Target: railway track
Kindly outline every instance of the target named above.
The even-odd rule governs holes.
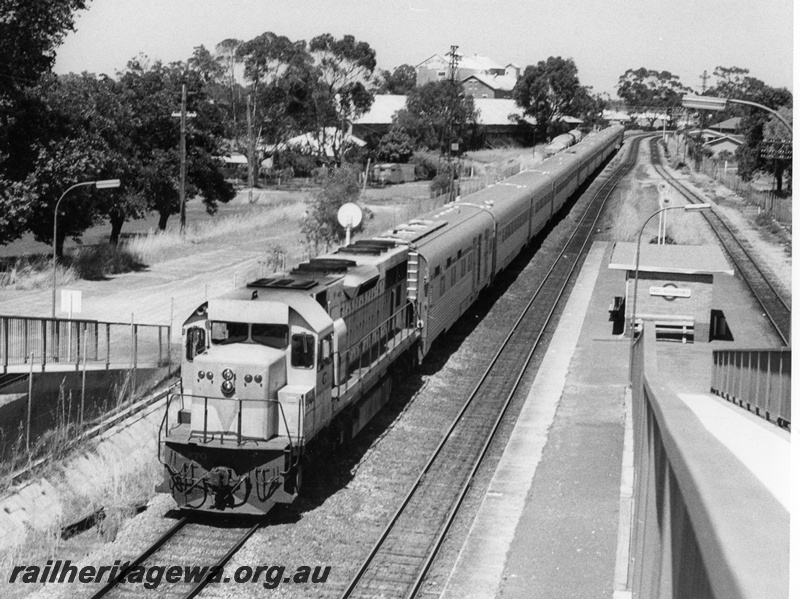
[[[627,158],[601,186],[564,247],[558,252],[548,272],[526,306],[418,477],[341,597],[413,597],[419,591],[456,516],[510,404],[517,394],[524,374],[586,250],[606,202],[616,185],[635,165],[639,139],[634,139]]]
[[[193,521],[187,516],[179,520],[135,559],[131,561],[126,571],[128,575],[135,566],[141,566],[146,570],[156,566],[164,568],[164,572],[177,566],[182,570],[179,581],[161,580],[155,592],[161,597],[190,599],[198,595],[213,579],[212,572],[219,571],[252,535],[262,526],[261,522],[244,529],[236,523],[226,523],[215,525]],[[107,583],[92,595],[92,599],[104,597],[140,597],[146,588],[142,582],[129,582],[124,571]],[[205,573],[191,576],[192,580],[185,576],[186,568],[195,568],[209,566]]]
[[[734,264],[735,268],[748,286],[785,346],[791,345],[791,303],[770,281],[769,275],[765,272],[728,224],[714,211],[705,211],[701,213],[709,224]],[[706,200],[684,185],[667,171],[663,165],[656,137],[650,140],[651,161],[657,172],[690,203],[702,203]]]

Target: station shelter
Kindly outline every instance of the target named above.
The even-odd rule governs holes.
[[[622,333],[630,335],[629,325],[633,308],[633,292],[637,286],[636,311],[637,327],[643,320],[654,321],[657,339],[687,342],[706,342],[716,338],[726,338],[728,330],[724,314],[714,306],[714,277],[721,275],[733,275],[734,271],[720,248],[715,245],[670,245],[642,244],[640,248],[638,287],[635,283],[637,243],[617,242],[613,250],[608,268],[626,271],[624,295],[615,297],[609,309],[611,319]]]

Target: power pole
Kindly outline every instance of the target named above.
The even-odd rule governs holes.
[[[255,179],[254,175],[255,167],[254,161],[255,147],[255,141],[253,135],[252,117],[251,108],[251,94],[247,94],[247,124],[248,146],[248,177],[249,199],[252,203],[253,188],[255,184]]]
[[[179,191],[180,205],[180,231],[181,235],[185,235],[186,219],[186,200],[185,195],[186,173],[186,116],[187,94],[186,85],[182,84],[182,91],[180,125],[180,150],[181,154],[180,173],[180,187]]]
[[[701,95],[705,95],[704,94],[706,90],[706,84],[707,80],[711,77],[707,74],[707,70],[704,70],[703,74],[699,77],[702,81],[702,90]]]
[[[703,74],[700,77],[702,81],[701,95],[704,95],[706,91],[706,82],[711,77],[707,74],[707,70],[704,70]],[[701,116],[700,130],[701,132],[700,138],[702,141],[702,132],[705,130],[706,112],[701,110],[700,112]]]
[[[180,234],[185,235],[186,219],[186,199],[185,195],[186,179],[186,119],[195,117],[197,113],[187,113],[187,93],[186,84],[182,84],[181,109],[179,113],[172,113],[172,117],[180,117],[180,167],[179,190],[180,212]]]
[[[451,45],[449,54],[450,59],[448,67],[448,77],[453,95],[448,111],[447,134],[447,150],[448,166],[450,174],[450,184],[448,194],[448,202],[454,201],[455,173],[452,166],[452,149],[453,145],[452,138],[452,133],[455,105],[457,101],[456,84],[456,77],[458,62],[457,45]]]

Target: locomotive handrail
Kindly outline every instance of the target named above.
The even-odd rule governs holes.
[[[412,302],[407,301],[404,305],[399,308],[389,317],[365,334],[354,344],[349,349],[345,350],[344,355],[345,381],[331,386],[339,391],[343,387],[345,392],[358,382],[354,380],[351,385],[349,371],[350,365],[356,361],[355,356],[358,356],[359,369],[365,352],[363,348],[365,340],[369,339],[368,346],[370,353],[368,357],[369,361],[367,368],[368,370],[374,361],[371,354],[371,348],[373,347],[372,336],[378,332],[378,354],[377,358],[395,348],[400,341],[397,337],[403,330],[413,328],[402,318],[408,307],[412,305],[412,312],[416,310]],[[381,332],[382,328],[388,325],[396,318],[400,318],[399,330],[393,334],[388,333],[392,329],[387,329],[386,338],[387,347],[383,354],[380,351],[380,343],[384,336]],[[390,349],[389,345],[390,339],[393,343]],[[337,352],[341,356],[343,352]]]
[[[175,398],[180,398],[183,405],[184,398],[192,398],[203,399],[204,405],[203,442],[206,443],[208,438],[207,425],[208,416],[207,412],[208,406],[208,400],[218,400],[238,402],[239,406],[237,416],[237,445],[242,446],[241,424],[242,426],[241,413],[242,402],[255,402],[272,403],[277,404],[280,415],[287,433],[286,435],[289,441],[290,450],[293,450],[295,445],[299,445],[300,431],[298,431],[296,442],[293,441],[291,431],[288,425],[284,409],[281,403],[278,399],[261,398],[246,398],[209,396],[178,392],[167,395],[167,402],[164,420],[162,426],[165,431],[165,440],[169,435],[169,409],[171,401]],[[219,431],[221,441],[224,437],[225,431]],[[300,419],[298,419],[298,427],[300,424]],[[265,438],[264,441],[269,440]]]

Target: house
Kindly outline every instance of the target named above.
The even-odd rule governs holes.
[[[711,138],[703,144],[703,147],[710,150],[714,159],[716,157],[721,153],[726,151],[732,155],[735,154],[737,148],[743,144],[744,140],[743,136],[733,135],[723,135]]]
[[[355,120],[353,124],[353,134],[363,139],[367,139],[372,135],[382,136],[386,134],[391,127],[394,115],[406,106],[406,95],[379,94],[374,96],[373,102],[368,112],[362,115]]]
[[[620,124],[624,125],[630,122],[632,118],[630,114],[624,111],[605,109],[603,111],[602,118],[608,121],[612,124]]]
[[[499,77],[513,78],[515,82],[519,78],[520,68],[512,62],[504,66],[488,57],[480,54],[473,54],[457,53],[458,61],[456,69],[456,79],[462,82],[472,75],[482,75],[490,78]],[[437,53],[424,60],[416,66],[417,72],[417,85],[424,85],[432,81],[440,81],[447,79],[450,66],[450,58]]]
[[[478,116],[478,123],[481,127],[486,145],[503,145],[524,142],[535,120],[529,117],[523,117],[521,108],[511,98],[474,98],[474,103]],[[376,95],[369,111],[353,122],[353,134],[361,138],[368,138],[371,134],[384,135],[391,127],[394,114],[405,107],[406,96],[398,95]]]
[[[493,98],[497,99],[506,98],[511,98],[513,90],[517,81],[517,77],[513,75],[496,75],[474,74],[465,78],[462,82],[462,86],[465,94],[477,99],[480,98]]]
[[[728,133],[732,134],[736,133],[739,129],[741,117],[733,117],[719,123],[710,126],[707,128],[718,131],[722,133]]]

